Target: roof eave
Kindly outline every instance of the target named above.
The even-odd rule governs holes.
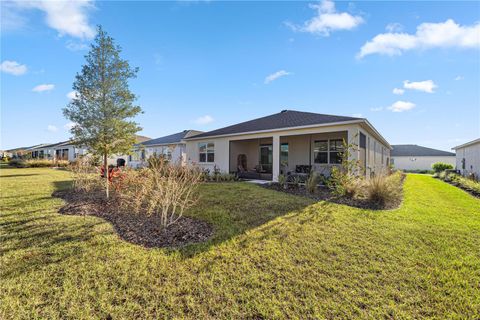
[[[321,127],[340,125],[348,124],[361,123],[367,120],[365,119],[360,119],[356,120],[350,120],[337,122],[318,124],[302,126],[289,127],[285,127],[272,129],[252,131],[248,131],[236,133],[229,134],[211,135],[198,137],[198,135],[182,139],[188,141],[192,141],[205,139],[218,138],[236,136],[251,134],[264,133],[270,132],[285,131]]]
[[[480,138],[474,140],[463,144],[452,148],[452,150],[458,150],[456,149],[467,147],[474,144],[479,143],[480,143]]]

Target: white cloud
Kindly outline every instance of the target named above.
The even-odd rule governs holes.
[[[428,80],[416,82],[411,82],[407,80],[406,79],[403,83],[405,89],[409,89],[414,90],[421,91],[429,93],[434,93],[434,89],[438,87],[437,86],[432,80]]]
[[[72,40],[68,40],[66,43],[66,48],[70,50],[71,51],[78,51],[87,50],[89,46],[86,43],[73,41]]]
[[[418,26],[415,34],[391,32],[379,34],[369,41],[364,44],[357,55],[359,59],[371,54],[399,55],[408,50],[418,49],[441,48],[455,47],[456,48],[480,48],[480,22],[470,26],[462,26],[451,19],[440,23],[423,23]]]
[[[27,1],[15,0],[10,3],[10,10],[17,10],[13,12],[17,15],[20,11],[30,9],[36,9],[44,12],[46,16],[45,19],[48,26],[58,31],[60,36],[67,35],[78,38],[85,39],[92,39],[95,35],[95,30],[89,23],[88,14],[94,7],[92,0],[58,1],[34,1]]]
[[[70,92],[66,95],[68,99],[72,100],[76,98],[77,94],[78,94],[77,91],[72,91]]]
[[[416,106],[414,103],[405,101],[397,101],[387,108],[388,109],[394,112],[402,112],[407,111],[412,109]]]
[[[364,116],[360,113],[354,113],[353,112],[352,117],[362,118]]]
[[[393,94],[399,95],[403,95],[405,91],[404,89],[398,88],[394,88],[392,92],[393,92]]]
[[[73,122],[70,122],[66,123],[64,126],[63,125],[64,129],[69,130],[73,128],[73,127],[77,124]]]
[[[463,76],[459,75],[455,77],[454,80],[457,81],[462,80],[465,78]]]
[[[275,80],[284,76],[291,75],[291,73],[284,70],[281,70],[269,75],[265,78],[264,83],[267,84]]]
[[[213,122],[214,120],[214,118],[213,117],[209,115],[204,115],[206,116],[202,116],[194,120],[193,122],[200,125],[205,125]]]
[[[0,70],[3,72],[18,76],[18,75],[22,75],[26,73],[27,71],[27,66],[19,63],[15,61],[5,60],[0,65]]]
[[[378,112],[383,110],[383,107],[372,107],[374,108],[370,108],[370,111],[374,112]]]
[[[26,22],[26,18],[19,14],[18,9],[17,11],[15,3],[8,1],[1,1],[0,20],[1,28],[2,32],[21,29],[25,26]]]
[[[346,12],[338,12],[336,11],[334,2],[330,0],[324,0],[317,4],[309,4],[310,8],[317,10],[317,15],[311,19],[304,22],[304,24],[299,26],[289,22],[286,23],[293,31],[306,32],[323,36],[329,36],[331,32],[339,30],[349,30],[353,29],[365,21],[359,16],[354,16]]]
[[[393,32],[401,32],[403,29],[404,28],[402,24],[398,23],[389,23],[385,28],[388,32],[392,33]]]
[[[55,86],[54,84],[42,84],[35,86],[32,90],[32,91],[37,92],[41,92],[53,90]]]
[[[52,125],[48,125],[47,128],[48,131],[51,132],[57,132],[58,130],[58,128],[56,126]]]

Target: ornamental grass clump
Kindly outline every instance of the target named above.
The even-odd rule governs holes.
[[[400,201],[402,197],[402,183],[404,176],[400,172],[396,172],[391,175],[377,175],[367,180],[363,183],[362,188],[363,197],[369,201],[369,202],[385,206],[392,203],[396,203]]]
[[[312,170],[309,176],[305,182],[305,187],[307,191],[311,194],[314,194],[317,189],[317,186],[320,180],[319,176],[316,172]]]

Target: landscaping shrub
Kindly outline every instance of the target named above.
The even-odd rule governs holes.
[[[391,175],[377,175],[367,180],[362,184],[362,197],[373,203],[379,204],[384,206],[388,204],[400,201],[402,194],[402,182],[403,178],[402,173],[396,172]]]
[[[418,169],[416,170],[404,170],[405,173],[409,173],[426,174],[433,174],[436,172],[433,170]],[[393,174],[393,171],[392,172]]]
[[[54,162],[54,166],[57,167],[68,167],[70,164],[70,162],[66,160],[58,160]]]
[[[8,165],[13,167],[20,168],[26,168],[27,166],[27,165],[24,160],[15,158],[16,159],[10,159],[8,163]]]
[[[332,191],[335,195],[340,196],[345,196],[351,198],[353,198],[359,195],[361,190],[362,184],[362,179],[354,174],[344,171],[337,167],[333,167],[331,173],[330,179],[327,181],[327,185]]]
[[[434,172],[438,173],[449,169],[453,169],[453,165],[445,163],[439,162],[432,164],[432,168],[434,171]]]
[[[52,160],[42,159],[31,159],[25,161],[26,166],[29,167],[35,168],[36,167],[52,167],[54,166],[54,162]]]
[[[116,179],[113,182],[116,192],[116,196],[119,200],[119,204],[136,213],[142,213],[148,215],[157,215],[160,219],[162,226],[167,227],[179,220],[182,216],[185,210],[195,204],[198,199],[197,188],[202,178],[202,171],[197,168],[193,168],[169,163],[165,161],[156,161],[151,163],[149,167],[138,170],[126,170]]]
[[[78,191],[91,192],[95,190],[99,190],[103,189],[104,185],[100,175],[100,170],[89,162],[89,159],[81,158],[74,162],[69,166],[70,171],[72,172],[72,176],[74,189]]]
[[[287,178],[284,174],[280,174],[278,177],[278,181],[279,185],[283,186],[285,188],[287,184]]]
[[[446,171],[442,171],[444,172],[441,172],[434,177],[436,177],[448,183],[450,183],[454,185],[472,193],[477,196],[480,196],[480,182],[475,181],[474,179],[470,179],[454,173]]]
[[[319,178],[318,174],[314,171],[312,171],[307,179],[305,183],[305,187],[308,192],[312,194],[316,191],[319,180]]]
[[[238,178],[235,174],[225,173],[220,172],[218,169],[214,169],[214,172],[211,174],[209,169],[204,169],[202,170],[201,171],[201,179],[199,179],[203,182],[231,182],[236,181],[239,179]]]
[[[9,165],[12,166],[19,168],[29,168],[50,167],[67,167],[70,163],[69,161],[65,160],[61,160],[57,161],[45,159],[29,159],[25,160],[21,159],[12,159],[9,161]]]

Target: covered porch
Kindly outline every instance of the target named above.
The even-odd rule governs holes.
[[[331,170],[333,166],[337,166],[341,164],[341,155],[343,151],[343,141],[349,141],[353,138],[353,133],[349,139],[349,130],[338,131],[318,133],[281,135],[254,139],[230,140],[229,155],[229,171],[236,174],[241,178],[248,179],[276,181],[280,173],[286,176],[292,176],[307,177],[312,170],[326,177],[330,176]]]

